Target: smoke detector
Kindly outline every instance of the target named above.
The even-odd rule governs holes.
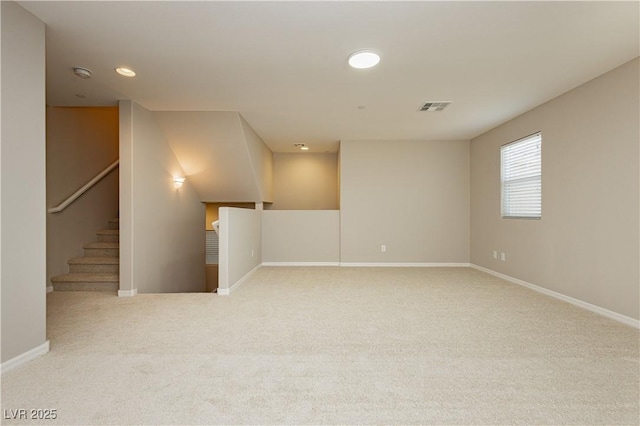
[[[451,104],[451,102],[447,101],[430,101],[432,102],[427,102],[423,104],[419,110],[419,111],[434,112],[439,112],[444,110],[447,106]]]
[[[89,70],[85,68],[81,67],[74,67],[73,70],[74,74],[79,77],[83,79],[87,79],[91,78],[92,74],[93,73]]]

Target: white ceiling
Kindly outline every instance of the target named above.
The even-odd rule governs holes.
[[[366,140],[470,139],[639,55],[639,2],[158,2],[19,2],[47,24],[47,102],[51,105],[111,105],[118,99],[131,99],[152,110],[239,111],[274,152],[294,151],[293,143],[306,143],[314,152],[335,151],[339,140]],[[379,50],[383,59],[375,69],[357,70],[347,67],[347,55],[364,47]],[[453,102],[445,111],[434,113],[417,112],[420,106],[429,100]],[[133,79],[120,78],[113,70],[121,64],[133,68],[139,75]],[[72,75],[72,66],[89,67],[94,76],[84,81]]]

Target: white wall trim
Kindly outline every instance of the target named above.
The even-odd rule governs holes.
[[[362,263],[340,262],[340,267],[468,267],[471,265],[468,263],[381,263]]]
[[[50,348],[50,343],[47,339],[43,344],[32,349],[5,362],[1,364],[0,368],[1,370],[1,375],[28,362],[40,356],[49,352]]]
[[[46,289],[46,293],[50,293],[54,291],[53,286],[47,286]]]
[[[241,278],[228,289],[220,288],[217,289],[217,294],[224,296],[229,296],[232,292],[236,290],[243,284],[256,272],[261,268],[262,264],[259,264]]]
[[[340,266],[340,262],[263,262],[261,266],[281,266],[286,267],[307,266]]]
[[[475,269],[503,279],[512,283],[523,286],[535,291],[563,301],[590,311],[638,329],[640,329],[640,320],[635,319],[580,300],[527,282],[489,269],[472,263],[470,266]]]
[[[137,295],[137,288],[135,288],[131,290],[118,290],[118,297],[132,297]]]

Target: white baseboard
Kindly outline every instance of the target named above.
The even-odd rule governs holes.
[[[118,297],[132,297],[137,295],[137,289],[134,289],[130,290],[118,290]]]
[[[505,280],[515,284],[523,286],[535,291],[552,297],[566,302],[601,315],[614,320],[638,329],[640,329],[640,321],[635,319],[606,309],[583,301],[527,282],[486,268],[472,263],[470,266],[475,269],[489,274]]]
[[[46,289],[46,293],[50,293],[53,292],[53,286],[47,286]]]
[[[340,262],[263,262],[261,266],[294,266],[292,267],[299,266],[340,266]]]
[[[468,267],[471,265],[468,263],[381,263],[362,263],[340,262],[340,266],[345,267],[428,267],[426,268],[435,267]]]
[[[244,276],[235,283],[228,289],[218,288],[216,293],[222,296],[229,296],[232,292],[236,290],[243,284],[256,272],[261,268],[262,264],[259,264],[255,267]]]
[[[2,374],[14,369],[40,356],[49,352],[50,348],[50,343],[48,339],[45,343],[11,359],[1,364],[0,369]]]

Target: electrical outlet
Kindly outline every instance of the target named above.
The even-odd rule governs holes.
[[[506,260],[506,253],[502,252],[501,254],[500,252],[500,257],[501,261],[505,262]]]
[[[387,248],[386,245],[381,245],[381,252],[385,253]]]
[[[493,253],[493,257],[494,259],[498,259],[498,254],[497,250],[494,250]]]

